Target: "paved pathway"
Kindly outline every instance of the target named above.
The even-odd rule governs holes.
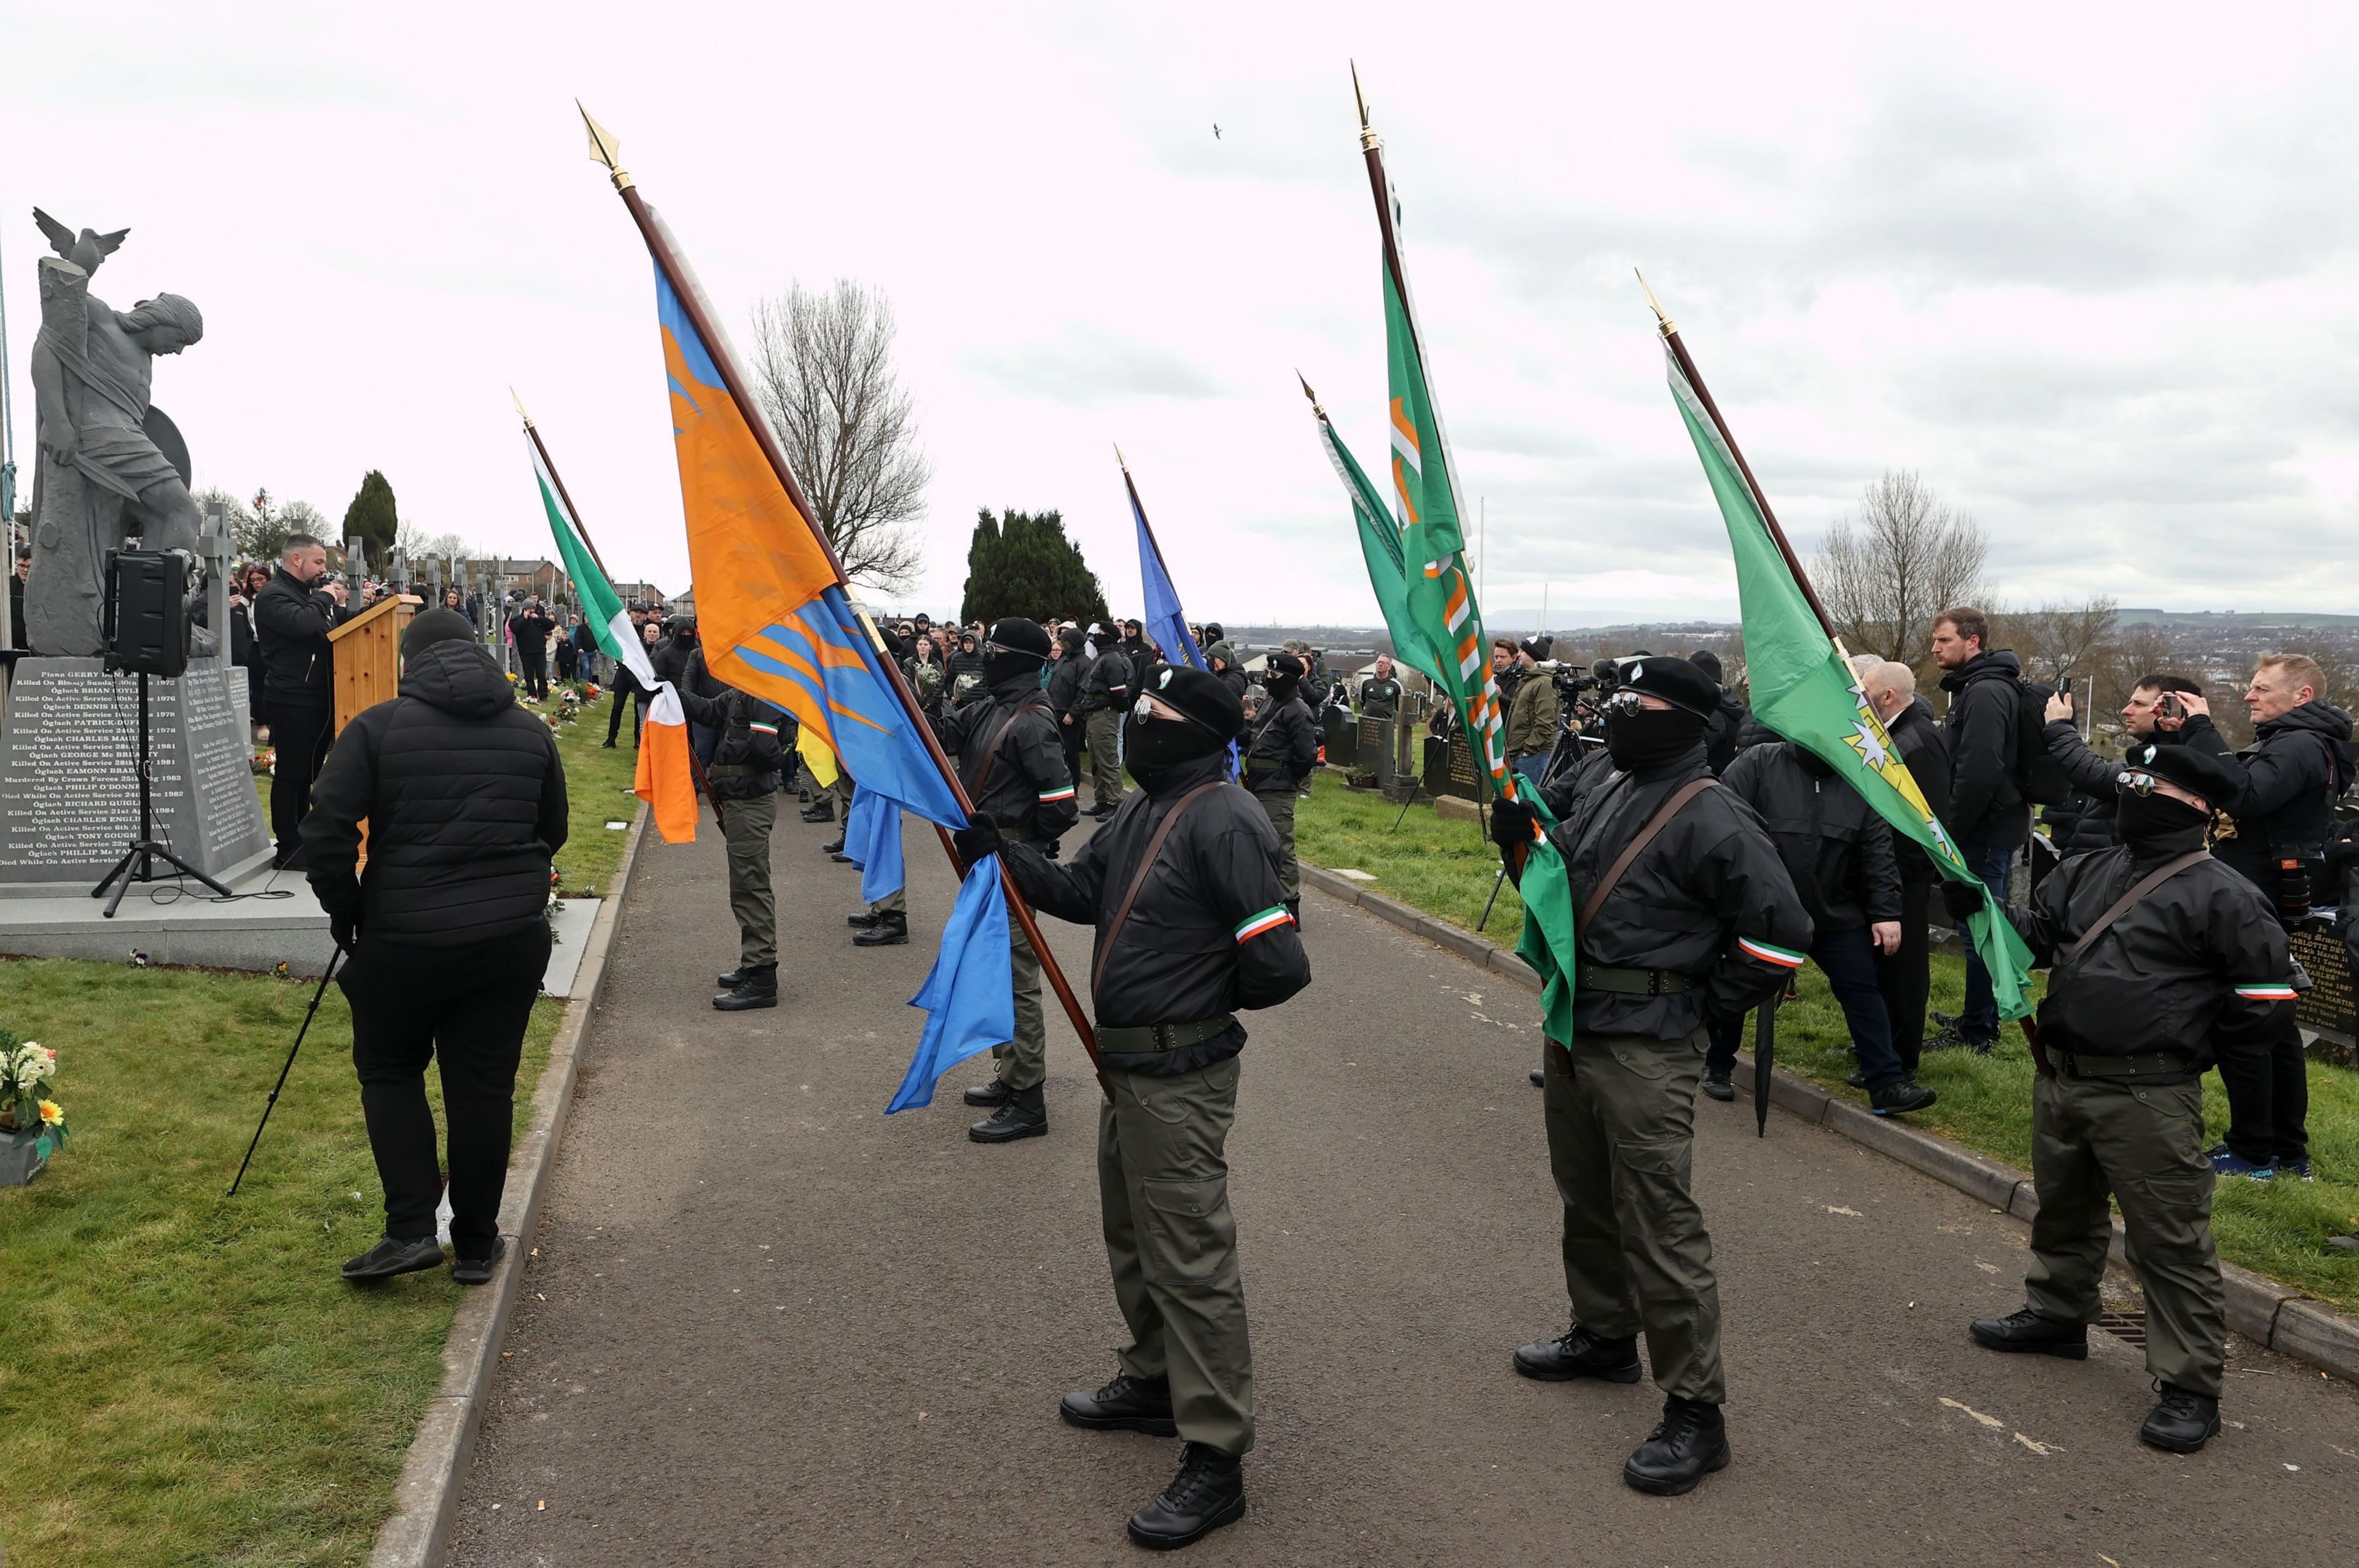
[[[1511,1374],[1508,1351],[1566,1320],[1537,1093],[1524,1077],[1538,1048],[1527,992],[1313,892],[1304,908],[1317,982],[1293,1005],[1252,1020],[1231,1183],[1255,1336],[1261,1426],[1245,1520],[1193,1550],[1197,1562],[2017,1563],[2359,1563],[2359,1394],[2237,1341],[2222,1439],[2193,1459],[2146,1451],[2133,1433],[2151,1397],[2137,1353],[2103,1335],[2085,1365],[1997,1357],[1968,1344],[1964,1321],[2018,1304],[2025,1227],[1879,1156],[1778,1114],[1756,1141],[1748,1106],[1701,1105],[1697,1180],[1722,1268],[1735,1465],[1682,1500],[1632,1494],[1617,1472],[1660,1404],[1653,1387],[1538,1386]],[[933,1108],[881,1118],[916,1036],[915,992],[953,890],[930,836],[909,835],[915,941],[877,953],[848,945],[853,878],[789,813],[776,835],[786,994],[778,1011],[723,1018],[707,1008],[712,974],[734,957],[717,835],[689,848],[648,844],[634,878],[534,1262],[462,1506],[451,1562],[463,1564],[1118,1562],[1132,1559],[1122,1520],[1170,1475],[1175,1444],[1076,1432],[1054,1419],[1056,1395],[1103,1380],[1121,1332],[1095,1231],[1094,1088],[1073,1035],[1051,1009],[1050,1137],[996,1150],[969,1144],[956,1091],[983,1069],[954,1071]],[[1087,934],[1060,925],[1059,952],[1082,974]]]

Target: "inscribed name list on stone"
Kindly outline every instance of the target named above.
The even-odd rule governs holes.
[[[21,660],[0,738],[0,880],[13,883],[94,881],[122,855],[138,828],[137,779],[138,702],[136,677],[106,672],[98,659]],[[217,873],[265,849],[266,840],[246,754],[218,660],[197,660],[183,677],[149,682],[152,816],[157,837],[209,873]]]

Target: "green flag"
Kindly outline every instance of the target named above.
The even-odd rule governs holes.
[[[1409,614],[1402,537],[1382,500],[1314,400],[1313,404],[1322,448],[1342,481],[1351,505],[1370,584],[1401,663],[1443,685],[1442,664]]]
[[[1390,445],[1408,626],[1436,656],[1435,674],[1464,723],[1465,737],[1495,792],[1546,811],[1507,768],[1502,749],[1503,717],[1490,668],[1471,575],[1466,568],[1454,480],[1406,285],[1377,140],[1364,126],[1362,142],[1370,166],[1384,243],[1384,302],[1387,338]],[[1517,951],[1542,979],[1543,1019],[1548,1038],[1562,1043],[1571,1039],[1575,925],[1565,865],[1545,836],[1529,845],[1517,885],[1525,906],[1525,925]]]
[[[1969,922],[1975,947],[1990,974],[2002,1017],[2012,1019],[2028,1014],[2029,951],[1980,881],[1966,867],[1944,827],[1934,816],[1836,643],[1825,631],[1767,526],[1766,514],[1711,413],[1670,348],[1666,332],[1670,387],[1723,517],[1734,554],[1753,713],[1772,730],[1830,763],[1901,836],[1923,848],[1943,876],[1984,892],[1984,907]]]
[[[580,597],[584,615],[602,651],[629,670],[646,690],[654,692],[657,683],[644,646],[625,608],[588,547],[536,439],[527,428],[527,446],[543,504],[561,559]]]

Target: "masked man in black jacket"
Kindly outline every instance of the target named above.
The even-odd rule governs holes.
[[[1871,805],[1817,756],[1790,742],[1781,741],[1744,750],[1728,768],[1723,784],[1754,808],[1770,837],[1811,920],[1814,935],[1808,955],[1820,966],[1844,1015],[1860,1066],[1853,1084],[1868,1091],[1874,1114],[1886,1116],[1924,1109],[1935,1103],[1935,1092],[1916,1083],[1897,1057],[1875,968],[1875,956],[1897,952],[1902,940],[1900,887],[1891,828]],[[1707,1054],[1705,1090],[1718,1099],[1733,1098],[1734,1039],[1723,1035]]]
[[[1049,649],[1048,635],[1037,622],[1008,617],[991,628],[984,651],[984,690],[972,701],[945,710],[936,727],[943,746],[957,758],[961,778],[979,821],[989,820],[1006,840],[1028,844],[1057,839],[1077,821],[1076,788],[1065,764],[1060,726],[1038,683]],[[969,1127],[969,1137],[976,1142],[997,1143],[1045,1134],[1045,1030],[1039,960],[1018,925],[1010,922],[1010,957],[1015,996],[1016,1038],[994,1048],[996,1071],[991,1084],[970,1087],[962,1097],[969,1105],[995,1108],[990,1117]]]
[[[1571,1041],[1548,1043],[1545,1120],[1553,1175],[1563,1205],[1562,1258],[1575,1322],[1565,1336],[1518,1348],[1513,1361],[1521,1375],[1550,1382],[1590,1377],[1628,1384],[1642,1376],[1635,1336],[1645,1329],[1655,1379],[1667,1395],[1663,1420],[1624,1467],[1627,1485],[1659,1496],[1683,1493],[1728,1463],[1718,1298],[1710,1239],[1690,1191],[1694,1106],[1711,1020],[1746,1011],[1783,987],[1812,942],[1810,919],[1754,810],[1710,776],[1705,742],[1721,691],[1694,664],[1652,655],[1625,663],[1621,688],[1607,702],[1607,742],[1616,773],[1582,793],[1549,836],[1564,857],[1580,932]],[[1495,803],[1492,831],[1515,867],[1538,831],[1535,812],[1518,800]],[[1607,874],[1635,844],[1638,849],[1614,881]]]
[[[716,978],[724,991],[712,999],[715,1010],[730,1011],[774,1008],[777,1005],[776,905],[771,879],[771,836],[777,821],[779,775],[792,749],[796,721],[776,706],[706,676],[706,682],[721,689],[717,697],[684,685],[676,688],[687,718],[717,736],[705,774],[726,841],[730,904],[742,934],[738,966]]]
[[[342,1270],[347,1280],[375,1280],[440,1265],[435,1215],[443,1186],[423,1077],[429,1058],[439,1058],[448,1126],[448,1167],[456,1281],[486,1283],[506,1247],[495,1227],[509,1157],[515,1082],[524,1033],[549,960],[551,857],[568,839],[568,801],[562,764],[548,726],[516,706],[513,688],[463,617],[438,609],[419,615],[404,633],[400,696],[355,716],[328,761],[301,830],[310,881],[348,959],[338,978],[351,1006],[354,1060],[367,1129],[385,1193],[385,1239]],[[368,831],[366,871],[354,876],[364,820]]]
[[[1268,658],[1266,676],[1269,701],[1254,721],[1244,745],[1244,783],[1266,814],[1280,845],[1280,873],[1286,904],[1299,924],[1299,871],[1295,845],[1295,814],[1300,789],[1316,769],[1320,741],[1318,724],[1299,694],[1310,666],[1299,655],[1281,653]]]
[[[265,708],[276,753],[270,803],[277,866],[290,865],[300,851],[299,827],[310,806],[312,785],[327,753],[333,729],[332,649],[326,633],[344,619],[345,583],[328,575],[325,548],[318,538],[299,533],[288,537],[279,566],[252,604],[259,657],[263,664]]]
[[[1009,871],[1040,912],[1096,927],[1093,996],[1100,1055],[1112,1100],[1101,1112],[1099,1162],[1103,1226],[1118,1303],[1132,1335],[1114,1379],[1095,1392],[1066,1394],[1060,1413],[1072,1425],[1181,1436],[1187,1446],[1175,1480],[1128,1523],[1133,1540],[1154,1548],[1181,1547],[1243,1514],[1242,1457],[1255,1441],[1252,1369],[1223,1147],[1234,1113],[1245,1030],[1234,1012],[1280,1004],[1310,983],[1309,962],[1280,894],[1277,837],[1244,791],[1224,782],[1226,744],[1241,730],[1242,708],[1225,684],[1206,672],[1156,665],[1125,728],[1128,766],[1142,790],[1065,865],[1052,864],[1021,843],[1006,848]],[[988,816],[956,838],[959,854],[970,861],[1001,848],[1002,834]]]
[[[2292,654],[2262,660],[2244,697],[2256,732],[2254,745],[2233,753],[2211,721],[2203,697],[2179,694],[2175,703],[2188,717],[2158,719],[2158,734],[2178,729],[2182,743],[2228,762],[2237,785],[2230,798],[2210,797],[2231,819],[2215,827],[2215,851],[2223,861],[2253,881],[2289,930],[2308,922],[2311,906],[2335,902],[2322,874],[2326,842],[2333,828],[2333,804],[2352,786],[2355,757],[2350,715],[2322,700],[2326,679],[2317,663]],[[2232,1108],[2228,1138],[2210,1152],[2215,1173],[2259,1179],[2310,1176],[2306,1129],[2308,1081],[2299,1027],[2288,1010],[2263,1047],[2221,1054],[2221,1078]]]
[[[2143,1442],[2175,1453],[2199,1450],[2218,1429],[2225,1338],[2224,1295],[2210,1221],[2214,1177],[2203,1152],[2202,1069],[2289,1026],[2295,1001],[2288,945],[2267,898],[2225,863],[2202,852],[2213,806],[2240,788],[2234,763],[2192,747],[2134,747],[2120,775],[2117,814],[2122,847],[2072,859],[2037,888],[2023,932],[2037,962],[2052,968],[2038,1016],[2038,1071],[2033,1098],[2033,1170],[2039,1206],[2033,1223],[2026,1307],[2005,1318],[1974,1321],[1970,1333],[1987,1348],[2086,1358],[2085,1325],[2097,1317],[2112,1227],[2109,1198],[2118,1201],[2147,1312],[2147,1368],[2160,1381],[2160,1399],[2139,1430]]]

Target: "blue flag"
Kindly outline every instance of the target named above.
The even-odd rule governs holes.
[[[886,1108],[887,1115],[910,1107],[929,1105],[940,1076],[961,1061],[1014,1038],[1015,1023],[1010,962],[1009,920],[996,856],[989,856],[968,869],[933,968],[910,1004],[927,1011],[927,1022],[911,1065]]]
[[[900,810],[891,798],[860,785],[855,778],[853,800],[846,815],[843,853],[862,872],[862,898],[873,904],[902,888],[905,882]]]
[[[1205,660],[1195,642],[1146,517],[1136,490],[1125,465],[1124,470],[1125,489],[1134,513],[1146,609],[1144,619],[1147,636],[1161,647],[1165,662],[1206,669]]]

